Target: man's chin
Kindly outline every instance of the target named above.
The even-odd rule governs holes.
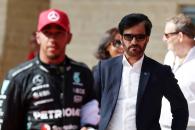
[[[56,59],[60,56],[54,54],[50,54],[46,56],[48,57],[48,58],[52,60]]]
[[[142,53],[139,51],[140,52],[136,51],[132,51],[127,54],[131,57],[139,57],[143,55],[143,53]]]

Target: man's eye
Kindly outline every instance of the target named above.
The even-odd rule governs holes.
[[[42,32],[46,35],[49,35],[50,33],[50,32],[46,30]]]

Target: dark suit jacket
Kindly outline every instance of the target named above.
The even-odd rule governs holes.
[[[163,95],[170,101],[172,114],[173,114],[172,126],[172,130],[185,130],[187,125],[188,119],[188,109],[187,102],[178,85],[177,86],[177,81],[174,77],[173,73],[171,71],[170,67],[161,64],[145,56],[143,62],[141,70],[140,78],[137,97],[136,110],[136,122],[137,130],[160,130],[159,120],[161,109],[161,102]],[[100,61],[94,71],[95,84],[95,88],[100,102],[101,102],[100,106],[101,108],[100,110],[101,118],[99,126],[99,130],[106,130],[107,127],[112,117],[113,113],[115,109],[120,87],[123,67],[122,62],[122,57],[124,56],[120,56],[108,60]]]

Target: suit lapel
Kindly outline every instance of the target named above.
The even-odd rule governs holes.
[[[109,79],[110,85],[108,86],[112,87],[110,90],[112,93],[114,97],[113,98],[113,103],[116,104],[120,88],[121,81],[122,71],[122,56],[119,57],[119,58],[114,61],[117,61],[113,63],[111,70],[111,74]]]
[[[109,120],[111,119],[111,115],[113,115],[113,111],[114,112],[118,97],[120,88],[121,81],[122,71],[123,66],[122,65],[122,56],[119,56],[112,64],[111,68],[109,68],[109,75],[110,75],[107,82],[108,82],[108,86],[107,90],[109,94],[109,96],[108,94],[110,104],[109,109],[110,113],[108,117],[108,122],[104,122],[108,124]]]
[[[118,59],[117,60],[112,67],[112,71],[111,69],[112,73],[111,71],[112,75],[110,77],[110,82],[111,80],[110,84],[111,82],[110,86],[112,86],[112,89],[111,90],[114,97],[112,98],[114,98],[113,102],[115,103],[113,104],[116,104],[120,88],[121,81],[122,75],[122,67],[123,69],[122,64],[122,56]]]
[[[141,101],[142,98],[148,82],[150,75],[150,71],[148,63],[148,59],[145,55],[144,60],[142,66],[140,77],[140,79],[138,89],[137,101],[136,108],[136,114],[137,112],[137,111],[139,108]]]

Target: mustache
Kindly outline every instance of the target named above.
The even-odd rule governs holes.
[[[133,48],[137,48],[142,49],[139,45],[132,45],[128,47],[124,44],[123,43],[124,48],[129,49]]]
[[[129,49],[132,48],[137,48],[141,49],[142,48],[138,45],[132,45],[128,47]]]

